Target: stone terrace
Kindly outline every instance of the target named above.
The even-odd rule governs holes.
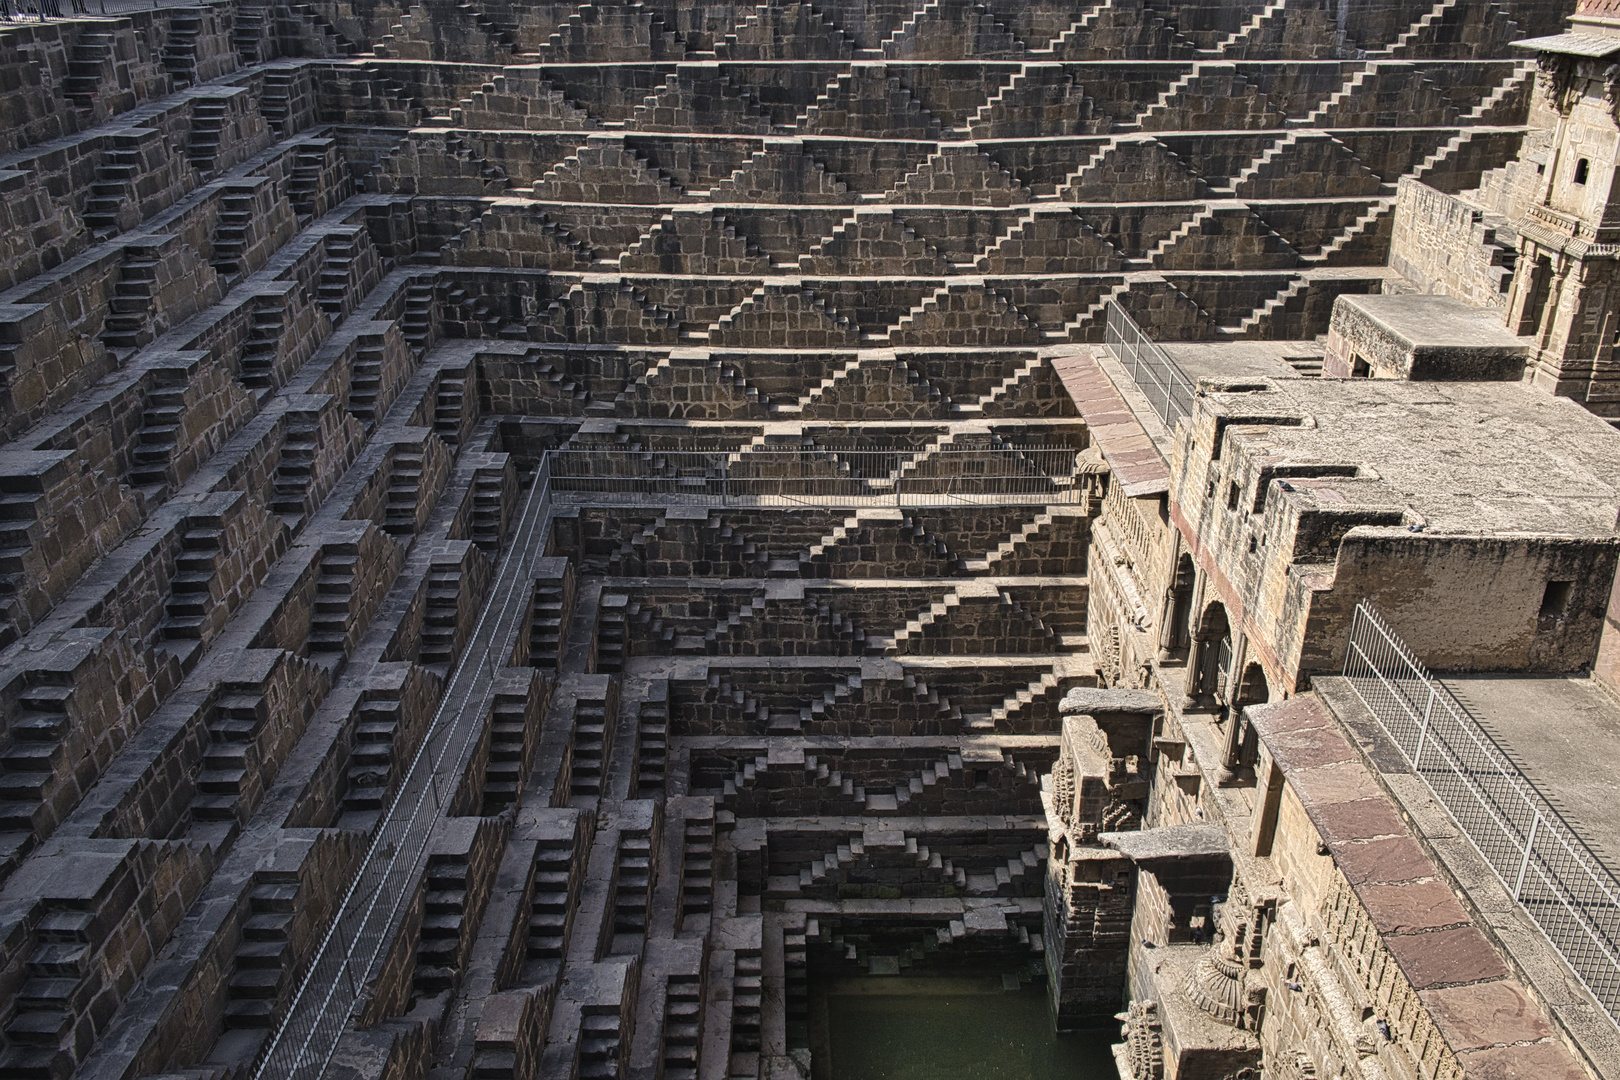
[[[1301,339],[1323,334],[1336,296],[1382,289],[1398,184],[1407,177],[1452,194],[1488,184],[1521,147],[1534,69],[1508,43],[1560,28],[1568,2],[1010,3],[419,3],[218,3],[0,26],[0,1064],[4,1077],[245,1080],[313,1014],[343,897],[381,862],[398,858],[377,940],[337,1007],[329,1075],[375,1078],[769,1078],[806,1061],[810,978],[900,968],[1038,978],[1048,965],[1051,772],[1065,734],[1056,702],[1118,660],[1117,642],[1088,635],[1089,547],[1104,491],[1102,453],[1057,373],[1100,340],[1110,299],[1166,341]],[[1096,719],[1085,743],[1115,794],[1106,828],[1138,826],[1143,714]],[[1129,899],[1094,881],[1098,967],[1091,1019],[1109,1022]],[[431,776],[432,801],[403,841],[384,826]]]

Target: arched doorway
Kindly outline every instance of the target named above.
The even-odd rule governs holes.
[[[1164,646],[1169,655],[1186,656],[1191,644],[1191,617],[1196,571],[1190,554],[1183,553],[1178,560],[1171,588],[1171,613],[1169,621],[1169,631]]]
[[[1248,707],[1266,703],[1270,697],[1269,684],[1261,663],[1250,661],[1244,668],[1233,697],[1233,705],[1223,752],[1223,768],[1227,775],[1235,779],[1237,771],[1255,761],[1256,739],[1246,711]]]
[[[1258,661],[1248,663],[1245,668],[1234,698],[1234,704],[1241,706],[1260,704],[1269,702],[1269,684],[1262,666]]]
[[[1223,708],[1227,695],[1227,686],[1232,664],[1232,640],[1229,622],[1224,606],[1218,600],[1208,605],[1199,621],[1194,643],[1192,662],[1192,677],[1189,695],[1202,707],[1216,709]]]

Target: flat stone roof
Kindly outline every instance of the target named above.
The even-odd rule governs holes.
[[[1087,348],[1077,348],[1050,355],[1051,365],[1085,421],[1092,440],[1101,452],[1125,494],[1134,497],[1164,491],[1168,488],[1169,472],[1165,460],[1117,388]]]
[[[1156,713],[1163,710],[1163,702],[1156,691],[1130,689],[1077,686],[1068,690],[1060,703],[1059,712],[1064,715],[1098,712]]]
[[[1536,1076],[1544,1080],[1577,1080],[1586,1073],[1557,1036],[1545,1013],[1497,952],[1489,936],[1458,899],[1436,865],[1402,819],[1393,800],[1351,744],[1331,712],[1315,695],[1309,694],[1249,708],[1248,715],[1259,738],[1282,771],[1386,949],[1419,998],[1467,1079]]]
[[[1620,768],[1605,751],[1620,744],[1620,705],[1588,677],[1509,674],[1465,674],[1444,676],[1441,680],[1519,766],[1521,772],[1562,814],[1611,870],[1620,871]]]
[[[1551,52],[1590,58],[1602,58],[1620,51],[1620,37],[1614,37],[1576,32],[1568,32],[1544,37],[1523,39],[1511,43],[1514,48]]]
[[[1125,832],[1106,832],[1098,834],[1098,841],[1137,862],[1159,860],[1206,857],[1230,857],[1231,845],[1225,829],[1218,825],[1176,825]]]
[[[1473,919],[1511,958],[1518,973],[1599,1077],[1620,1077],[1620,1030],[1574,975],[1530,915],[1486,863],[1453,817],[1397,750],[1348,680],[1338,677],[1316,677],[1310,694],[1249,710],[1259,736],[1288,775],[1308,777],[1330,762],[1367,766],[1388,798],[1382,810],[1369,799],[1352,808],[1305,809],[1315,822],[1327,828],[1331,852],[1351,882],[1380,883],[1424,878],[1423,862],[1444,870],[1475,912]],[[1597,805],[1606,798],[1613,802],[1612,774],[1599,747],[1611,745],[1620,710],[1585,678],[1472,674],[1441,678],[1590,844],[1597,829],[1612,829],[1612,815]],[[1613,867],[1612,853],[1592,843],[1593,853]],[[1333,724],[1319,723],[1323,712],[1336,718]]]
[[[1244,341],[1226,342],[1159,342],[1159,346],[1171,357],[1190,379],[1261,377],[1294,378],[1302,373],[1289,361],[1293,359],[1308,360],[1320,365],[1324,355],[1324,346],[1314,341]]]
[[[1344,294],[1335,302],[1360,311],[1414,351],[1433,348],[1471,349],[1500,349],[1524,353],[1528,348],[1527,340],[1508,331],[1502,324],[1500,312],[1467,304],[1453,298],[1437,294],[1408,293],[1404,294]]]
[[[1264,380],[1265,390],[1225,391],[1209,387],[1206,398],[1241,424],[1241,416],[1300,416],[1304,427],[1272,425],[1242,435],[1248,442],[1269,444],[1272,457],[1294,464],[1350,464],[1376,475],[1385,488],[1425,518],[1425,532],[1458,535],[1614,536],[1620,506],[1620,433],[1575,403],[1516,383],[1445,383],[1374,379],[1302,379]],[[1343,486],[1367,483],[1359,478]]]

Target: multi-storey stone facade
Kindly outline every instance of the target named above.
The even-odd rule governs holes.
[[[1566,70],[1513,42],[1563,31],[1569,3],[890,3],[214,3],[0,24],[0,491],[9,542],[0,546],[0,1076],[213,1080],[286,1077],[765,1080],[827,1072],[813,996],[827,979],[970,974],[1044,986],[1054,1027],[1114,1043],[1122,1077],[1611,1075],[1602,1026],[1550,991],[1424,829],[1404,822],[1336,675],[1356,604],[1372,600],[1430,663],[1461,670],[1562,675],[1609,655],[1620,442],[1600,419],[1520,379],[1601,408],[1601,288],[1578,304],[1525,266],[1600,277],[1602,226],[1579,251],[1517,224],[1607,214],[1536,189],[1573,116],[1602,142],[1601,70]],[[1104,342],[1112,310],[1204,377],[1180,418],[1144,397],[1140,365]],[[1416,292],[1448,292],[1467,356]],[[1526,296],[1556,315],[1532,344]]]

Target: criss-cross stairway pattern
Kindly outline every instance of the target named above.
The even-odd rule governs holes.
[[[1395,2],[1353,11],[1306,3],[950,0],[300,3],[211,2],[0,26],[0,487],[7,507],[0,612],[1,929],[12,946],[0,1007],[0,1074],[22,1076],[265,1077],[430,1075],[531,1078],[786,1075],[806,963],[991,963],[1016,976],[1041,958],[1042,779],[1054,759],[1063,692],[1097,680],[1086,623],[1095,450],[1050,361],[1099,339],[1110,300],[1160,339],[1314,338],[1338,294],[1379,290],[1402,178],[1458,192],[1511,160],[1524,136],[1533,71],[1508,43],[1559,29],[1570,4]],[[933,925],[871,912],[898,896],[938,915]],[[339,920],[381,898],[361,938],[330,932]],[[316,1048],[320,1067],[280,1069],[293,1045]]]

